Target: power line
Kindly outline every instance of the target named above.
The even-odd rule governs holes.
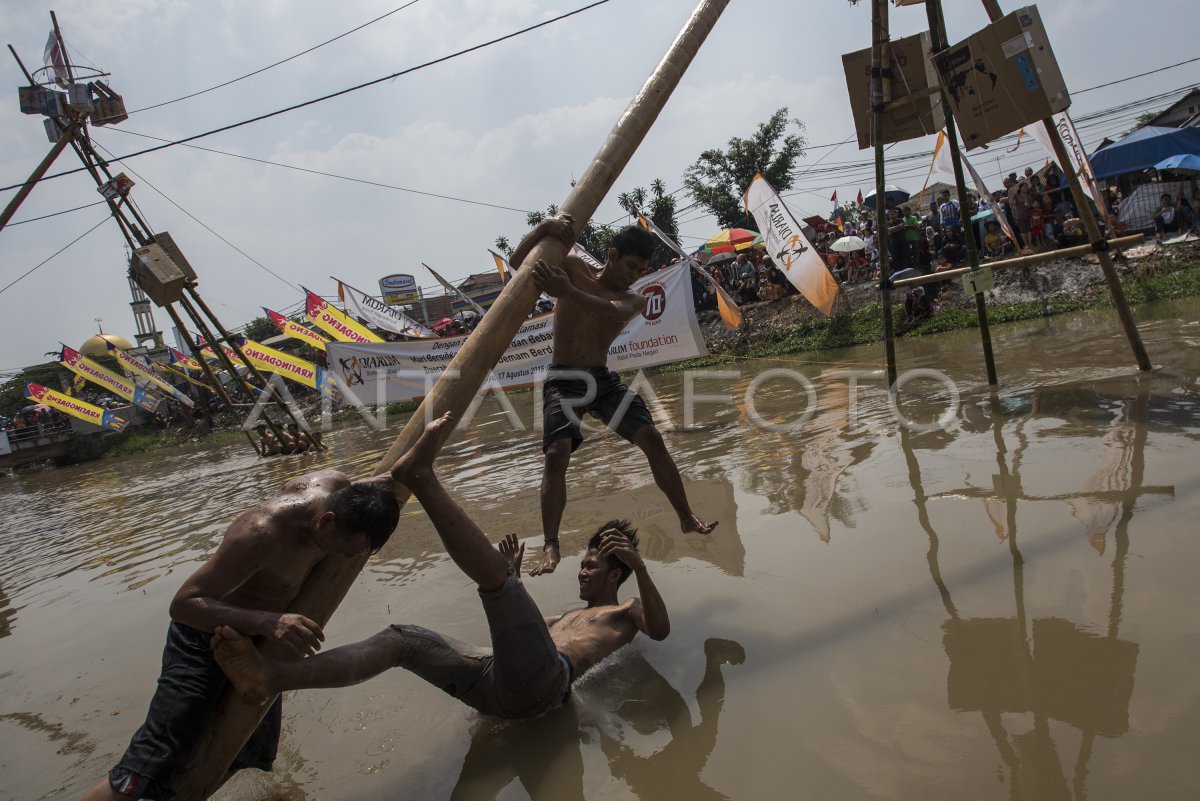
[[[111,218],[107,214],[102,220],[66,245],[44,260],[27,271],[4,287],[0,289],[1,294],[72,246],[97,229]]]
[[[87,204],[41,216],[8,223],[8,227],[41,220],[47,219],[61,215],[84,209],[89,208],[106,203],[106,201],[102,200],[94,203]]]
[[[300,287],[292,283],[267,267],[221,235],[176,202],[168,196],[142,175],[136,172],[118,159],[113,159],[121,164],[123,168],[134,174],[137,178],[194,221],[233,249],[271,275],[292,288],[300,292]],[[110,151],[95,142],[97,147],[104,151],[112,159]]]
[[[1187,60],[1146,72],[1094,86],[1070,93],[1076,95],[1122,83],[1128,81],[1162,72],[1173,68],[1200,61],[1200,57],[1195,57]]]
[[[528,210],[421,190],[323,171],[303,167],[192,144],[183,144],[188,148],[277,167],[383,188],[474,205],[529,214]],[[157,137],[120,128],[114,128],[110,130],[130,135],[163,142],[172,141]]]
[[[513,32],[394,73],[319,97],[221,127],[132,153],[123,155],[119,159],[128,159],[159,151],[258,122],[332,99],[412,73],[512,39],[569,18],[610,2],[610,0],[595,0],[595,2]],[[81,172],[86,167],[80,167],[45,176],[39,179],[38,183]],[[0,187],[0,192],[19,188],[28,182],[22,182],[8,186]]]
[[[241,76],[207,88],[170,100],[165,101],[128,112],[130,115],[162,107],[205,94],[257,75],[314,51],[382,20],[414,4],[420,0],[409,0],[411,1],[352,29],[286,58]]]

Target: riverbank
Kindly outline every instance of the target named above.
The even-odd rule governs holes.
[[[737,330],[728,329],[715,311],[702,311],[697,317],[711,355],[666,366],[657,371],[674,371],[723,363],[732,360],[868,344],[883,341],[882,305],[873,282],[843,287],[844,303],[839,299],[833,316],[825,319],[797,294],[781,300],[743,305],[743,323]],[[1030,267],[995,272],[996,287],[986,294],[989,325],[994,325],[1113,305],[1102,270],[1093,256],[1048,262]],[[1145,245],[1115,259],[1128,301],[1131,305],[1200,295],[1200,239],[1166,246]],[[939,296],[940,310],[918,325],[897,336],[913,337],[978,326],[974,296],[963,293],[958,282]],[[893,319],[898,324],[904,320],[903,293],[897,291],[894,295]]]

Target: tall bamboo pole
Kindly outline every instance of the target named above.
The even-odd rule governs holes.
[[[1120,280],[1095,216],[1089,204],[1089,198],[1084,192],[1077,173],[1052,117],[1042,120],[1054,150],[1055,158],[1070,187],[1080,218],[1090,241],[1096,249],[1097,256],[1113,299],[1113,303],[1140,370],[1148,371],[1152,366],[1129,307]],[[992,22],[1004,17],[997,0],[981,0]],[[1096,198],[1095,203],[1104,203],[1104,198]]]
[[[594,159],[560,208],[573,216],[578,230],[593,214],[652,125],[729,0],[702,0],[659,64],[617,122]],[[539,294],[530,268],[517,272],[412,417],[376,468],[377,475],[387,471],[421,434],[426,416],[435,417],[447,411],[463,413],[517,331]],[[234,693],[226,691],[197,754],[176,788],[178,801],[196,801],[207,798],[220,784],[229,766],[267,709],[244,704]],[[367,557],[354,559],[326,560],[313,571],[290,610],[307,616],[325,625],[360,571]],[[524,261],[530,266],[540,259],[559,264],[566,255],[563,243],[548,238],[536,244]]]
[[[74,138],[79,129],[79,123],[72,123],[64,128],[58,140],[44,158],[34,170],[0,214],[0,230],[2,230],[63,150]]]
[[[872,49],[871,72],[872,140],[875,150],[875,174],[876,238],[881,280],[886,362],[889,388],[895,385],[897,378],[890,277],[891,272],[888,254],[889,239],[885,197],[885,171],[883,139],[883,118],[885,106],[891,101],[890,70],[891,59],[888,26],[888,0],[872,0]]]
[[[960,202],[960,214],[969,265],[972,271],[979,270],[979,253],[974,227],[967,212],[967,193],[957,131],[948,95],[943,85],[941,92],[941,98],[946,121],[945,129],[949,145],[955,180]],[[996,387],[998,380],[990,333],[985,297],[982,292],[976,292],[975,299],[981,341],[989,384]],[[932,50],[935,56],[948,46],[947,38],[940,0],[925,0]]]

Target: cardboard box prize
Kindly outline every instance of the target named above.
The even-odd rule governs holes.
[[[1069,108],[1070,98],[1036,6],[1027,6],[1013,12],[959,43],[948,48],[932,59],[950,100],[953,113],[967,149],[978,148],[1025,125],[1040,121]]]
[[[892,74],[891,87],[891,99],[902,98],[937,85],[937,75],[929,61],[931,48],[928,32],[890,41]],[[882,145],[934,134],[945,126],[945,118],[937,94],[915,98],[912,103],[903,104],[884,115]],[[842,55],[848,90],[860,150],[875,145],[871,140],[871,48]]]

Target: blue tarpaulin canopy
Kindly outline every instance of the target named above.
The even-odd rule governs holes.
[[[1121,140],[1105,147],[1091,155],[1090,162],[1097,178],[1105,178],[1140,171],[1151,168],[1168,157],[1179,155],[1200,154],[1200,127],[1177,128],[1145,126]]]

